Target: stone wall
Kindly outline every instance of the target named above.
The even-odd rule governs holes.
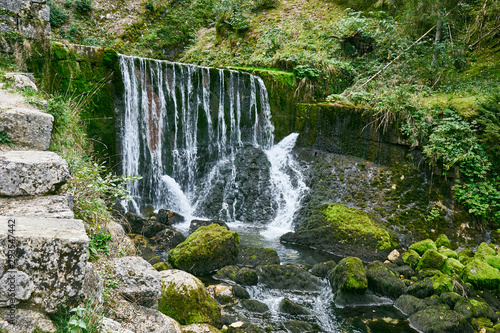
[[[12,45],[12,41],[16,35],[36,39],[44,39],[50,35],[50,9],[46,3],[46,0],[0,0],[0,34],[2,37],[2,42],[0,46],[0,51],[7,52],[13,52]]]

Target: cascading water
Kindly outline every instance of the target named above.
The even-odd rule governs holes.
[[[157,209],[166,208],[177,212],[188,218],[195,216],[200,218],[219,219],[229,222],[257,223],[263,226],[269,224],[270,230],[281,230],[281,234],[290,230],[293,216],[306,189],[299,169],[290,154],[298,135],[294,133],[274,147],[273,129],[267,91],[263,81],[259,77],[230,70],[215,69],[121,55],[119,60],[124,85],[123,108],[120,112],[123,173],[128,176],[140,174],[143,178],[129,187],[134,198],[127,208],[137,213],[146,205],[150,204]]]

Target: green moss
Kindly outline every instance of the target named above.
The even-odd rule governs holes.
[[[438,250],[439,253],[449,258],[459,259],[457,258],[459,258],[457,253],[454,251],[444,247],[440,247]]]
[[[404,263],[415,269],[416,268],[421,257],[420,256],[416,251],[409,249],[411,250],[409,250],[403,254],[402,258]]]
[[[450,276],[443,274],[438,274],[431,278],[432,282],[433,288],[437,294],[440,294],[444,292],[452,292],[453,290],[453,280]]]
[[[437,250],[436,244],[430,239],[427,239],[420,241],[411,245],[408,249],[416,251],[419,255],[423,255],[426,251],[430,249]]]
[[[182,325],[186,325],[202,323],[214,324],[220,322],[221,312],[221,308],[216,302],[208,293],[200,281],[197,288],[188,290],[187,286],[183,286],[183,290],[179,291],[174,284],[166,285],[162,282],[162,293],[159,301],[158,310],[164,314],[176,320]]]
[[[446,261],[447,257],[441,254],[435,250],[433,249],[428,249],[424,254],[419,261],[417,265],[417,270],[425,269],[427,268],[438,269],[438,270],[442,268]]]
[[[444,234],[442,234],[436,239],[435,244],[437,248],[445,247],[446,248],[451,249],[451,243],[447,236]]]
[[[465,266],[456,259],[452,258],[448,258],[442,268],[441,271],[446,274],[451,276],[456,274],[460,276]]]
[[[230,231],[226,228],[216,224],[210,224],[212,225],[200,227],[183,242],[169,252],[169,261],[173,267],[181,269],[192,273],[201,275],[210,273],[225,266],[235,263],[238,252],[239,236],[236,232]]]
[[[474,252],[471,250],[467,248],[458,252],[457,254],[459,258],[459,261],[464,265],[470,261],[470,259],[474,257]]]
[[[346,233],[356,233],[362,236],[369,235],[377,240],[377,248],[383,250],[395,247],[397,244],[393,239],[387,230],[379,226],[375,222],[370,216],[363,212],[353,208],[349,208],[341,204],[337,204],[333,205],[327,205],[325,209],[323,210],[326,221],[336,224],[336,227]]]
[[[162,271],[167,270],[171,268],[169,264],[166,262],[159,262],[155,264],[152,267],[158,271]]]
[[[500,271],[479,259],[475,258],[465,265],[462,275],[463,282],[468,282],[472,284],[476,289],[481,290],[485,290],[498,289],[500,282]]]
[[[334,292],[338,290],[348,293],[361,294],[365,292],[368,287],[368,283],[363,264],[359,258],[353,257],[348,257],[341,260],[329,274],[329,280]]]
[[[483,259],[487,257],[494,256],[496,255],[496,251],[493,245],[484,242],[480,244],[475,254],[475,257],[478,258]]]
[[[487,264],[497,269],[500,269],[500,255],[495,255],[497,256],[490,256],[482,259],[487,263]]]

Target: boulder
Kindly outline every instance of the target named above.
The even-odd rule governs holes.
[[[210,325],[206,324],[190,324],[192,325],[183,326],[182,328],[182,332],[185,333],[220,333],[221,331],[214,327]]]
[[[393,302],[390,298],[378,296],[368,291],[362,294],[347,292],[341,291],[343,290],[338,290],[334,295],[333,301],[336,307],[340,308],[347,307],[372,306],[392,305]]]
[[[159,272],[161,276],[161,296],[159,300],[159,311],[177,320],[180,324],[185,325],[205,323],[218,327],[222,327],[221,316],[221,308],[217,303],[210,295],[201,281],[194,276],[186,272],[179,270],[173,269]]]
[[[363,294],[366,290],[368,286],[368,282],[363,264],[359,258],[353,257],[348,257],[341,260],[338,264],[329,274],[328,279],[334,293],[340,290],[347,293],[359,294]]]
[[[226,229],[230,230],[228,226],[225,222],[218,220],[197,220],[195,219],[191,221],[189,231],[190,234],[194,232],[198,229],[203,226],[208,226],[212,224],[216,224],[226,228]]]
[[[257,300],[247,299],[241,299],[240,302],[241,306],[247,310],[251,312],[258,313],[265,313],[269,311],[269,307],[264,303],[261,302]]]
[[[427,250],[432,249],[437,251],[437,247],[435,243],[431,239],[427,239],[415,243],[410,246],[408,250],[413,250],[417,252],[419,255],[423,255]]]
[[[447,257],[441,254],[435,250],[433,249],[428,249],[423,255],[420,259],[416,267],[417,271],[423,269],[429,268],[434,269],[438,269],[438,270],[442,268],[446,261]]]
[[[311,313],[309,310],[301,306],[296,304],[289,299],[285,297],[280,301],[279,306],[279,311],[285,313],[295,316],[300,315],[310,315]]]
[[[21,147],[33,150],[45,150],[49,149],[53,123],[54,119],[52,115],[35,110],[19,108],[4,111],[0,111],[0,132],[5,131],[12,144],[17,147]]]
[[[487,257],[495,256],[496,255],[496,251],[493,245],[484,242],[482,243],[481,243],[476,251],[475,256],[476,258],[483,259]]]
[[[112,266],[114,271],[113,278],[121,283],[120,284],[118,291],[128,300],[142,306],[157,309],[161,290],[160,279],[160,273],[153,268],[152,265],[140,257],[123,257],[121,258],[113,259]]]
[[[155,236],[155,235],[168,228],[167,226],[161,223],[157,222],[153,220],[148,220],[146,224],[143,227],[141,233],[143,235],[146,237],[151,238]]]
[[[290,321],[288,321],[284,323],[285,326],[287,330],[291,333],[309,333],[316,332],[315,328],[310,324],[306,322],[294,320]]]
[[[131,212],[127,212],[125,215],[125,218],[129,225],[126,229],[130,229],[126,232],[131,232],[137,234],[141,234],[144,225],[147,225],[148,221],[148,219],[138,215]]]
[[[8,198],[0,198],[0,216],[23,216],[47,218],[59,218],[74,219],[74,214],[69,205],[70,197],[62,195],[54,195],[52,196],[20,197]]]
[[[468,299],[462,298],[456,302],[453,310],[465,316],[467,320],[474,318],[478,318],[485,317],[489,319],[494,322],[497,322],[499,316],[495,312],[493,308],[488,305],[487,303],[479,301],[472,299]]]
[[[207,288],[210,293],[218,303],[223,305],[232,304],[236,303],[238,301],[234,298],[233,291],[233,287],[231,286],[226,285],[222,284],[217,284],[219,285],[212,285]]]
[[[386,296],[395,299],[402,295],[405,291],[406,287],[405,283],[382,263],[379,261],[375,261],[366,267],[366,275],[368,282],[368,288],[374,292],[382,296]]]
[[[414,269],[416,268],[420,259],[420,255],[415,251],[413,250],[409,250],[403,254],[402,258],[404,263],[408,265]]]
[[[105,227],[108,232],[111,236],[111,241],[109,245],[110,255],[112,257],[117,257],[120,255],[135,256],[137,251],[131,238],[127,236],[124,229],[122,225],[118,223],[113,221],[109,221]]]
[[[449,258],[453,258],[458,260],[458,254],[454,251],[444,247],[440,247],[438,250],[439,253]]]
[[[483,259],[487,264],[497,269],[500,269],[500,254],[495,255],[497,256],[490,256]]]
[[[106,317],[103,317],[101,321],[100,322],[100,327],[103,332],[110,333],[135,333],[130,330],[123,328],[121,324],[116,321]]]
[[[233,285],[232,288],[233,296],[240,299],[249,299],[250,297],[250,296],[247,290],[243,287],[238,285]]]
[[[156,310],[121,300],[116,303],[116,307],[113,308],[113,317],[116,321],[120,322],[122,327],[135,333],[142,332],[167,333],[182,333],[182,329],[178,322],[157,310]]]
[[[394,250],[388,255],[387,259],[392,262],[394,263],[400,256],[400,255],[399,251],[395,250]]]
[[[168,252],[170,249],[174,248],[178,245],[186,240],[186,237],[182,233],[177,230],[173,228],[167,228],[154,235],[153,239],[158,246],[157,250],[162,251]]]
[[[408,294],[419,298],[423,298],[428,297],[434,294],[433,282],[431,278],[424,278],[426,279],[415,282],[409,286],[406,292]]]
[[[321,278],[325,278],[327,277],[329,272],[336,266],[336,262],[332,260],[324,262],[322,262],[317,264],[312,267],[310,271],[312,274]]]
[[[266,331],[256,325],[244,322],[239,321],[234,323],[228,326],[227,333],[265,333]]]
[[[257,267],[257,272],[260,279],[259,281],[269,288],[287,290],[308,290],[312,291],[321,289],[322,285],[322,281],[318,278],[310,273],[308,271],[297,265],[265,265]]]
[[[239,235],[235,232],[230,231],[223,227],[216,224],[213,224],[205,227],[201,227],[192,234],[183,242],[169,252],[169,261],[173,267],[181,269],[196,275],[202,275],[211,273],[222,267],[235,263],[237,258],[239,242]]]
[[[458,252],[457,253],[460,262],[465,265],[466,264],[473,258],[475,254],[470,249],[466,248]]]
[[[4,253],[7,258],[9,245],[8,234],[9,236],[8,225],[13,225],[16,242],[15,257],[17,261],[16,269],[19,274],[28,276],[31,282],[24,286],[16,286],[19,292],[26,289],[29,284],[33,283],[33,289],[28,300],[18,299],[21,307],[53,313],[61,306],[71,307],[77,300],[83,286],[88,255],[89,240],[84,228],[82,221],[69,219],[52,219],[21,217],[0,217],[0,253]],[[5,272],[8,264],[4,261],[0,263],[0,272]],[[6,295],[0,292],[2,301],[6,301]],[[26,281],[17,279],[15,284]]]
[[[405,294],[401,296],[397,299],[395,303],[395,307],[397,308],[403,313],[408,316],[410,316],[415,313],[423,309],[427,306],[425,302],[419,298],[418,298],[414,296]]]
[[[475,258],[471,260],[468,264],[466,264],[463,270],[462,277],[463,281],[471,283],[475,289],[482,290],[488,290],[497,289],[500,284],[500,271],[497,269],[480,260]]]
[[[90,262],[87,262],[85,270],[85,276],[84,283],[82,288],[81,297],[85,300],[94,302],[94,304],[103,302],[104,283],[102,278],[96,268],[94,264]]]
[[[38,88],[36,87],[34,75],[31,73],[6,73],[3,75],[6,80],[11,81],[12,81],[16,90],[22,91],[26,89],[28,89],[34,91],[38,91]]]
[[[461,300],[466,299],[462,296],[461,296],[454,292],[445,292],[440,295],[440,300],[442,303],[447,305],[452,309],[454,308],[456,303]]]
[[[448,258],[445,262],[445,263],[441,269],[442,272],[450,276],[455,274],[459,276],[462,274],[464,267],[465,266],[456,259],[452,258]]]
[[[265,265],[280,264],[280,259],[276,251],[276,250],[268,248],[260,248],[244,247],[240,247],[237,259],[237,265],[244,266],[254,268],[261,265]]]
[[[248,286],[257,285],[258,283],[258,275],[256,270],[246,267],[239,269],[236,273],[234,277],[234,281],[242,285]]]
[[[449,239],[445,234],[440,234],[442,235],[439,235],[435,242],[436,247],[439,248],[443,247],[446,248],[451,249],[451,243]]]
[[[167,225],[175,225],[173,224],[184,222],[185,220],[183,216],[177,213],[167,210],[163,209],[159,209],[156,217],[158,222]]]
[[[433,333],[437,332],[448,333],[473,333],[474,331],[472,327],[464,316],[452,310],[446,310],[438,306],[431,306],[417,312],[409,317],[410,325],[420,332],[425,333]]]
[[[69,178],[68,166],[65,160],[55,153],[51,152],[31,151],[12,151],[0,153],[0,196],[42,195],[52,193],[59,189]]]
[[[15,309],[15,325],[13,325],[8,322],[10,318],[8,309],[0,309],[0,329],[2,332],[17,333],[33,333],[38,332],[49,333],[53,333],[57,332],[57,328],[54,324],[46,315],[36,311],[24,309]]]

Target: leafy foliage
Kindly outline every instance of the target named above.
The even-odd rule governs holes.
[[[52,1],[48,1],[48,5],[50,9],[50,23],[52,27],[54,27],[58,28],[65,24],[68,21],[69,17],[68,13],[59,5]]]
[[[11,147],[13,147],[13,145],[10,139],[9,139],[6,131],[2,131],[1,133],[0,131],[0,143],[5,143],[9,145]]]
[[[75,3],[75,10],[76,12],[81,14],[85,14],[92,11],[93,10],[92,1],[93,0],[76,0]]]
[[[109,256],[109,244],[108,244],[111,240],[111,235],[105,234],[102,229],[98,229],[97,231],[93,233],[90,237],[89,247],[90,255],[90,259],[96,259],[102,254]]]
[[[93,300],[90,300],[74,308],[68,310],[67,308],[60,308],[58,313],[51,316],[57,328],[57,332],[64,333],[96,333],[101,332],[100,324],[104,311],[102,305],[98,304],[95,304]]]

